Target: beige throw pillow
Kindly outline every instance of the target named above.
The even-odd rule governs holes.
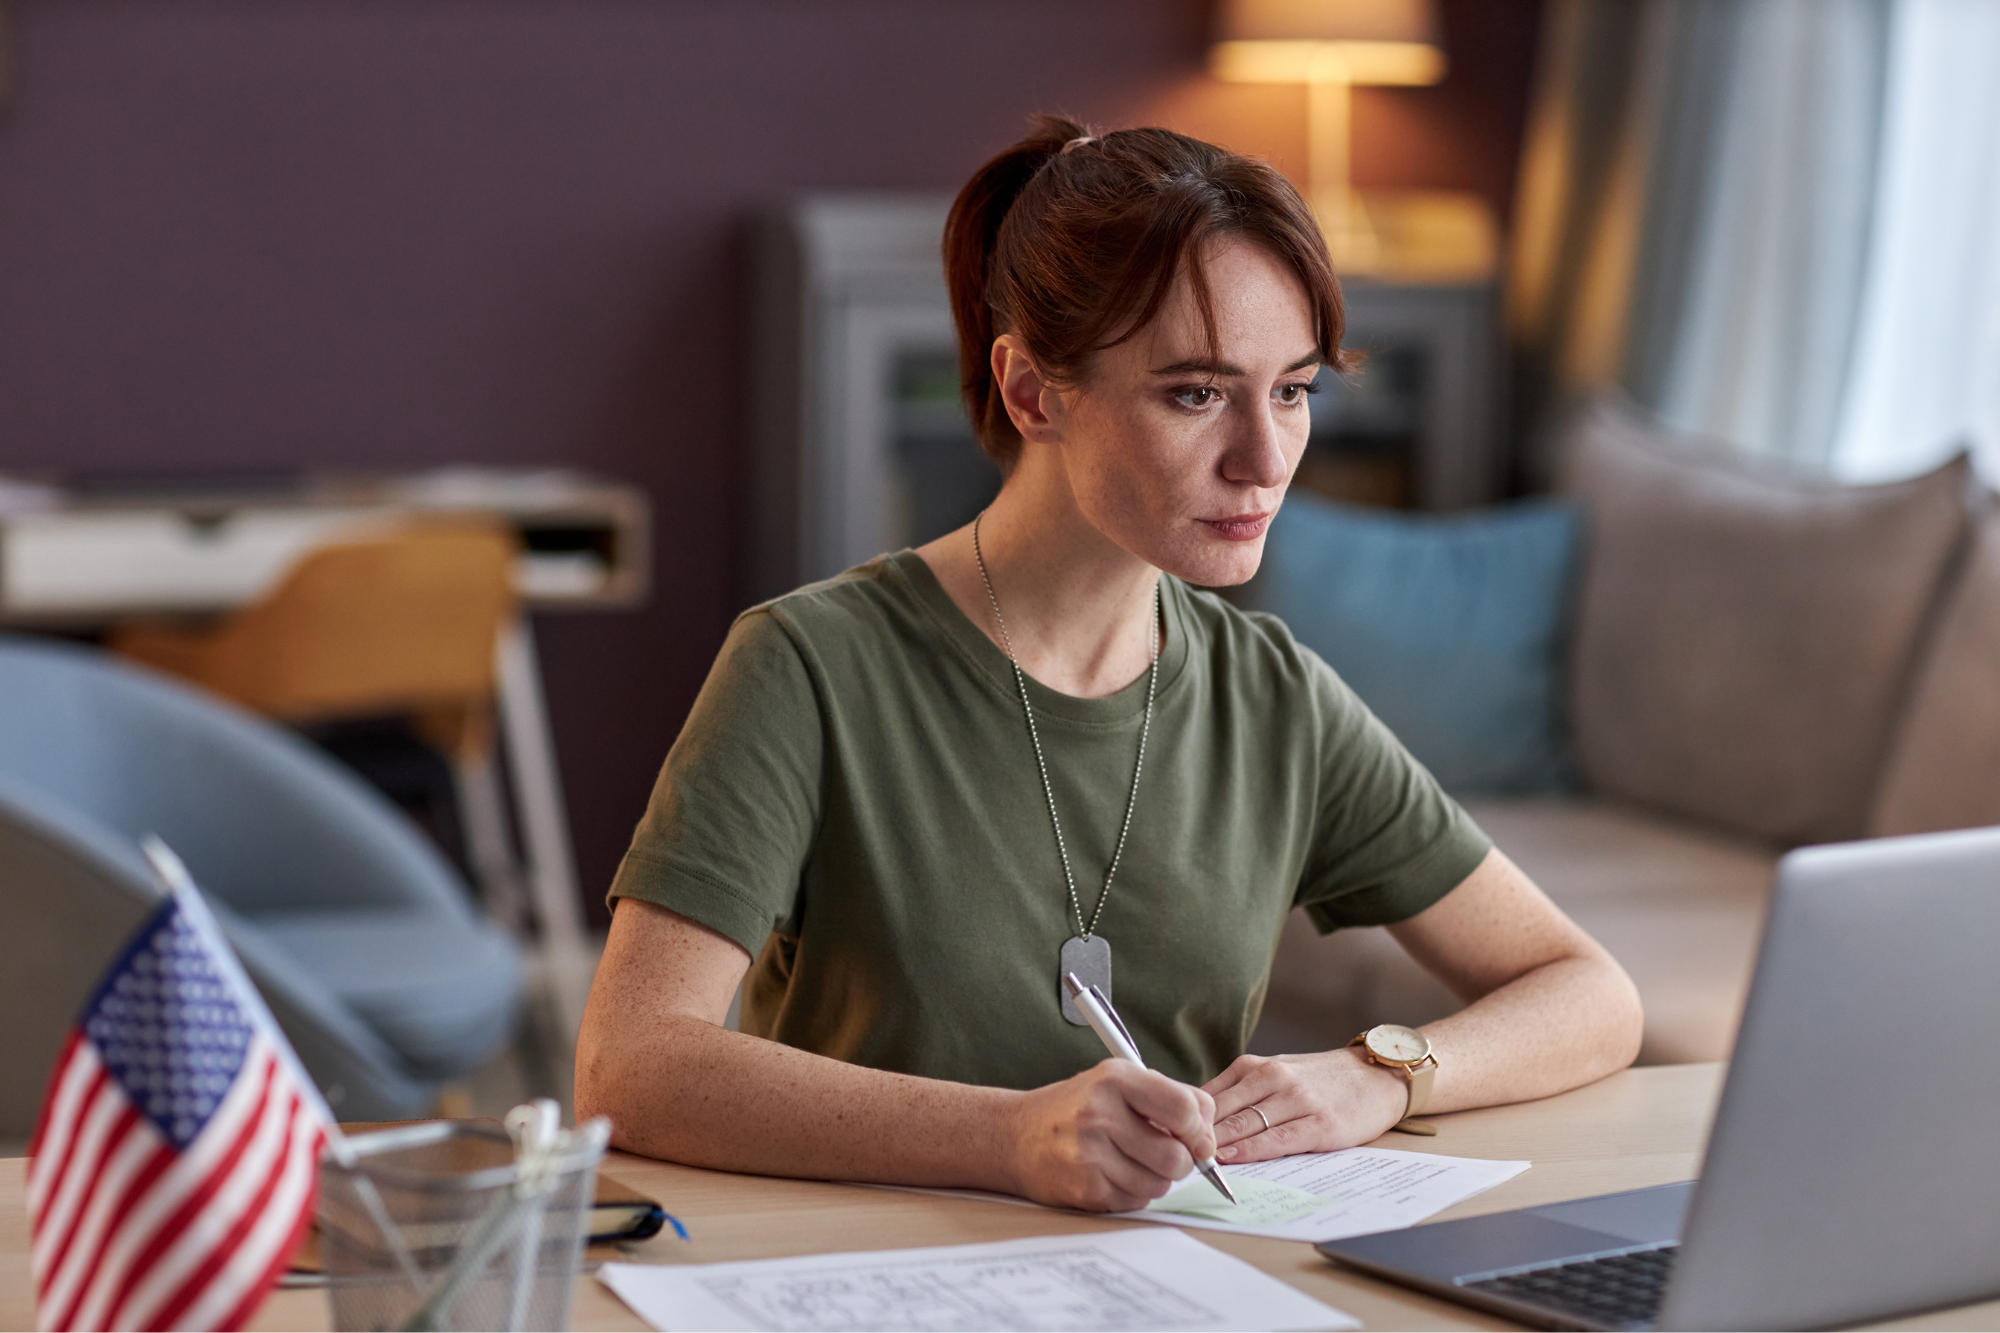
[[[1580,773],[1592,789],[1779,842],[1802,843],[1860,837],[1896,707],[1903,694],[1917,636],[1967,524],[1970,469],[1963,457],[1914,480],[1875,486],[1848,486],[1768,472],[1733,460],[1714,447],[1669,436],[1621,404],[1604,401],[1582,413],[1569,439],[1565,488],[1585,502],[1590,516],[1572,667],[1572,732]]]
[[[1934,640],[1922,658],[1912,695],[1898,724],[1887,767],[1869,823],[1870,835],[1891,835],[2000,824],[2000,516],[1989,516],[1981,522],[1963,574],[1950,594]]]

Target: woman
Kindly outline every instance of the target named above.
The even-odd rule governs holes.
[[[675,747],[611,893],[617,911],[579,1040],[576,1110],[611,1115],[619,1147],[694,1164],[772,1174],[1001,1190],[1094,1210],[1141,1207],[1212,1152],[1224,1165],[1375,1140],[1423,1099],[1434,1112],[1547,1095],[1622,1068],[1639,1044],[1639,1003],[1623,971],[1511,865],[1323,665],[1279,624],[1192,589],[1247,580],[1306,441],[1315,373],[1342,366],[1340,297],[1317,226],[1295,191],[1268,166],[1160,129],[1092,135],[1067,120],[1040,118],[1032,134],[975,174],[950,215],[945,254],[971,420],[1006,477],[996,502],[970,527],[755,608],[737,621]],[[1387,923],[1404,948],[1469,1001],[1462,1013],[1395,1040],[1431,1044],[1421,1071],[1364,1045],[1269,1059],[1244,1055],[1283,918],[1304,905],[1322,928]],[[1152,1071],[1113,1060],[1061,1004],[1057,972],[1078,969],[1105,983]],[[743,981],[743,1032],[721,1026]]]

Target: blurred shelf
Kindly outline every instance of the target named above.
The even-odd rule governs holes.
[[[522,544],[514,581],[523,601],[533,609],[615,609],[643,603],[650,586],[649,504],[636,487],[571,471],[452,468],[404,475],[264,477],[181,475],[73,479],[65,482],[0,481],[0,622],[47,627],[90,626],[131,614],[203,614],[247,604],[275,584],[298,557],[316,545],[400,519],[457,514],[496,515],[514,527]]]

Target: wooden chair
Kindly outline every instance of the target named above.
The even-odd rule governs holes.
[[[518,931],[525,924],[526,897],[511,843],[493,746],[496,644],[515,614],[512,573],[517,541],[497,522],[453,520],[416,523],[357,534],[307,553],[265,598],[205,629],[157,621],[127,622],[106,636],[111,651],[202,686],[257,712],[298,726],[402,715],[452,764],[470,861],[491,910]]]
[[[114,629],[107,642],[115,652],[191,680],[259,712],[293,722],[312,722],[403,712],[424,717],[427,735],[456,757],[490,744],[496,638],[514,608],[510,577],[515,543],[499,525],[455,521],[388,529],[312,550],[265,598],[203,631],[154,622],[131,623]]]

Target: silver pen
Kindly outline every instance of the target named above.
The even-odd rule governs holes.
[[[1143,1069],[1147,1067],[1134,1042],[1105,995],[1095,985],[1085,986],[1074,973],[1065,973],[1064,980],[1078,1010],[1082,1012],[1107,1049],[1114,1057],[1128,1060]],[[1237,1199],[1221,1175],[1216,1161],[1212,1156],[1196,1161],[1196,1169],[1233,1205]]]

